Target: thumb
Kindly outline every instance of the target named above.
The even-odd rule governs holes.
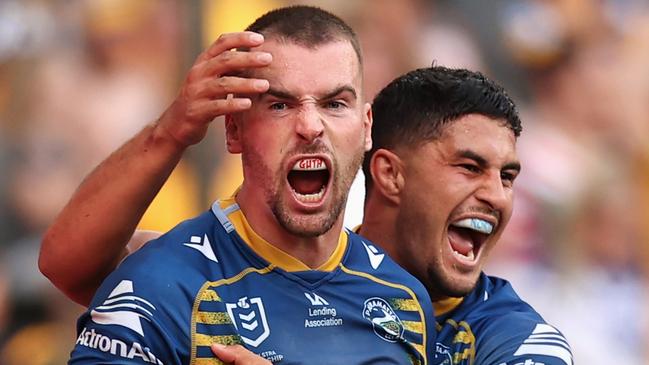
[[[272,363],[258,355],[257,355],[246,349],[242,345],[227,346],[220,344],[212,344],[211,349],[212,351],[218,359],[226,363],[230,363],[234,365],[272,365]]]

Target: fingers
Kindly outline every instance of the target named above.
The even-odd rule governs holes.
[[[234,71],[251,68],[258,68],[268,66],[272,60],[272,56],[270,53],[253,51],[249,52],[233,51],[226,51],[197,65],[195,71],[200,76],[217,76],[230,74]]]
[[[201,62],[214,57],[228,50],[235,48],[250,48],[261,45],[263,43],[264,39],[263,35],[252,32],[238,32],[234,33],[229,33],[223,34],[207,49],[198,57],[197,61]]]
[[[248,94],[261,93],[267,91],[269,87],[269,84],[267,80],[259,79],[251,79],[236,77],[222,77],[220,78],[203,80],[196,85],[194,87],[192,91],[195,95],[196,98],[207,98],[212,99],[225,97],[229,94]]]
[[[182,146],[187,146],[200,142],[205,135],[209,124],[218,116],[240,112],[250,108],[253,102],[246,97],[238,97],[238,95],[251,95],[266,92],[270,86],[266,80],[234,76],[242,70],[267,66],[272,60],[270,53],[257,51],[246,52],[240,51],[229,51],[234,48],[249,48],[261,45],[263,41],[263,35],[251,32],[234,33],[224,34],[199,56],[196,62],[190,70],[175,100],[158,121],[159,125],[175,140]]]
[[[212,351],[221,361],[235,365],[273,365],[270,361],[265,359],[260,356],[253,353],[240,345],[230,346],[226,346],[218,344],[212,344],[211,349]]]
[[[207,120],[216,116],[241,112],[251,107],[251,100],[247,98],[226,98],[228,99],[204,100],[199,102],[193,103],[191,107],[187,111],[187,117],[193,120]]]

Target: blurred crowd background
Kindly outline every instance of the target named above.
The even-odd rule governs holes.
[[[348,21],[359,34],[364,49],[367,99],[396,76],[411,69],[435,64],[478,69],[504,85],[516,101],[525,124],[517,147],[524,168],[517,184],[514,216],[504,238],[492,256],[487,272],[508,278],[521,295],[564,332],[571,343],[577,364],[649,364],[649,299],[647,290],[649,277],[649,0],[333,0],[300,2],[324,7]],[[293,2],[278,0],[243,1],[239,0],[0,0],[0,364],[62,364],[75,342],[75,320],[83,309],[65,298],[37,271],[37,257],[42,233],[85,175],[100,161],[142,127],[156,119],[175,96],[175,92],[196,55],[222,32],[239,31],[266,10]],[[206,141],[190,150],[141,222],[141,228],[163,230],[207,208],[214,198],[229,195],[242,179],[238,159],[225,153],[222,123],[216,120]],[[359,184],[354,187],[346,220],[350,227],[361,221],[362,190]]]

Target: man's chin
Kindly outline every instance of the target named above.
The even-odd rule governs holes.
[[[442,275],[435,273],[429,273],[430,280],[435,292],[436,296],[443,297],[463,297],[467,295],[475,288],[478,279],[478,275],[471,274],[469,275],[458,275],[457,273],[453,275],[442,274]]]
[[[320,236],[332,229],[337,219],[333,214],[326,213],[314,214],[296,214],[290,215],[286,213],[275,212],[278,221],[285,230],[293,235],[306,238],[312,238]]]

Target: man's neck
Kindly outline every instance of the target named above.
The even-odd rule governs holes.
[[[245,216],[250,226],[256,233],[270,244],[299,260],[310,268],[315,269],[319,267],[327,261],[335,250],[338,244],[343,225],[343,215],[342,213],[331,229],[322,235],[311,237],[306,237],[294,234],[283,228],[279,223],[270,208],[265,204],[263,199],[251,195],[242,189],[236,196],[236,200],[241,210]]]

